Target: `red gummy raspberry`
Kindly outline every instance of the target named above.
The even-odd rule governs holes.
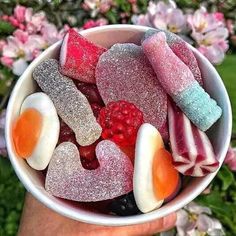
[[[112,102],[108,103],[106,107],[102,108],[99,115],[98,120],[103,130],[102,133],[102,139],[108,139],[112,141],[121,146],[130,146],[135,144],[136,140],[137,133],[139,128],[144,121],[143,117],[143,113],[133,104],[126,101],[120,101]]]

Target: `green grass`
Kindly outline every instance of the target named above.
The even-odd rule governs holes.
[[[223,63],[219,66],[217,66],[217,69],[223,80],[229,95],[232,107],[233,119],[233,132],[235,132],[236,134],[236,56],[235,54],[233,55],[227,55],[227,56]]]
[[[24,188],[17,178],[8,160],[0,157],[0,236],[15,236],[18,228],[18,226],[21,212],[23,204],[24,195],[25,191]],[[236,134],[236,55],[228,55],[225,60],[223,64],[216,67],[221,76],[224,82],[230,97],[232,105],[233,113],[233,130]]]

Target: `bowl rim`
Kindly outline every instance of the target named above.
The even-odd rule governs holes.
[[[44,194],[38,189],[21,169],[16,159],[14,152],[11,147],[11,129],[10,131],[11,113],[14,105],[14,101],[17,97],[18,91],[25,79],[27,79],[32,68],[34,68],[43,57],[47,55],[50,51],[54,51],[61,43],[63,41],[59,41],[48,48],[30,64],[18,80],[11,94],[7,108],[6,116],[5,133],[6,143],[10,161],[19,179],[30,193],[38,200],[49,208],[66,217],[83,222],[100,225],[111,226],[121,226],[137,224],[148,222],[165,216],[180,209],[186,205],[199,195],[209,184],[215,176],[219,170],[204,177],[204,181],[198,185],[198,188],[193,189],[184,200],[185,201],[178,202],[173,206],[166,209],[161,213],[153,211],[151,212],[139,215],[124,217],[111,216],[107,215],[95,216],[90,213],[86,213],[75,212],[74,210],[55,202]],[[196,49],[189,45],[190,47],[216,75],[223,90],[224,97],[227,108],[226,118],[227,116],[229,121],[225,132],[230,133],[224,141],[224,147],[221,151],[220,166],[222,165],[223,161],[228,149],[230,143],[232,124],[232,115],[231,106],[228,94],[222,81],[218,73],[211,63]],[[111,30],[123,30],[127,31],[132,30],[136,30],[140,32],[144,32],[147,30],[152,28],[144,26],[131,25],[125,24],[118,24],[116,25],[109,25],[97,27],[81,31],[83,35],[95,32],[103,32]]]

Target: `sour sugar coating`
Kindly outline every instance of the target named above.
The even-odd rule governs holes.
[[[168,31],[157,29],[153,30],[151,29],[146,32],[144,36],[144,40],[149,37],[157,33],[158,32],[164,32],[166,36],[166,40],[168,44],[171,49],[179,58],[179,59],[187,65],[192,73],[196,81],[197,80],[201,86],[202,84],[203,86],[203,82],[200,69],[199,68],[198,63],[194,54],[187,44],[182,38],[175,34],[169,31]]]
[[[37,82],[40,88],[50,97],[54,104],[59,115],[62,119],[75,133],[77,142],[82,146],[86,146],[93,143],[100,137],[102,130],[100,126],[97,122],[89,103],[85,96],[77,89],[72,80],[63,75],[59,72],[59,68],[57,60],[53,59],[48,59],[39,64],[33,71],[33,77]]]
[[[100,166],[95,170],[87,170],[83,168],[80,159],[80,155],[76,145],[69,142],[65,142],[59,145],[55,150],[49,165],[45,185],[45,190],[54,196],[74,201],[89,202],[93,202],[116,198],[117,197],[126,194],[132,190],[133,165],[129,159],[113,142],[106,140],[99,142],[96,148],[96,153]]]
[[[200,177],[208,174],[217,170],[219,164],[214,153],[213,148],[209,139],[205,133],[200,130],[194,125],[190,121],[176,105],[172,101],[168,101],[168,117],[169,123],[170,143],[173,157],[174,161],[173,163],[176,169],[184,175],[189,175],[195,177]]]
[[[95,70],[99,57],[102,53],[106,51],[106,49],[100,46],[96,45],[85,38],[73,29],[70,29],[65,36],[63,40],[60,53],[60,71],[62,74],[74,79],[89,83],[95,83]]]
[[[210,97],[199,84],[195,79],[189,68],[174,54],[168,45],[166,41],[166,36],[162,31],[156,34],[143,41],[142,46],[143,50],[145,54],[148,58],[160,82],[165,90],[172,98],[185,114],[197,127],[203,131],[205,131],[211,127],[221,116],[222,112],[221,108],[216,104],[215,100],[211,99]]]
[[[168,136],[167,127],[166,125],[167,121],[167,96],[164,90],[160,84],[148,60],[142,51],[141,47],[130,43],[123,44],[115,44],[106,52],[100,57],[96,69],[96,80],[98,89],[103,100],[107,104],[112,101],[124,100],[132,103],[143,112],[144,117],[144,121],[149,123],[156,127],[161,133],[165,140]]]

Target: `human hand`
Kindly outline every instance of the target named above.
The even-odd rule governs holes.
[[[23,212],[19,229],[18,236],[82,236],[86,235],[87,236],[144,236],[151,235],[155,233],[165,231],[173,227],[175,223],[176,219],[176,214],[174,213],[166,217],[150,222],[143,224],[129,226],[119,227],[111,227],[95,225],[80,222],[64,217],[49,209],[45,206],[36,200],[31,194],[27,193]]]

